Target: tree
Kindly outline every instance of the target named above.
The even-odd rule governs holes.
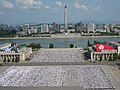
[[[97,44],[97,41],[94,40],[94,45]]]
[[[112,61],[113,60],[111,55],[110,54],[109,61]]]
[[[115,62],[118,58],[118,55],[119,54],[115,53],[113,55],[113,59]]]
[[[77,46],[74,47],[77,48]]]
[[[106,61],[107,59],[106,55],[105,57],[104,57]]]
[[[70,48],[74,48],[74,44],[70,44],[69,46]]]
[[[102,55],[100,55],[99,61],[102,61]]]
[[[89,39],[87,45],[87,46],[91,46]]]
[[[16,43],[14,42],[12,42],[11,45],[12,46],[16,45]]]
[[[118,56],[118,60],[120,60],[120,53]]]
[[[10,62],[10,59],[8,57],[8,62]]]
[[[12,62],[14,62],[15,61],[13,57]]]
[[[17,56],[15,59],[16,64],[18,61],[19,63],[19,58]]]
[[[5,63],[7,61],[6,58],[6,56],[3,61]]]
[[[36,43],[30,43],[29,47],[33,47],[31,48],[34,49],[36,48]]]
[[[54,48],[54,44],[52,43],[50,43],[49,46],[49,48]]]
[[[19,62],[20,60],[19,56],[17,61]]]
[[[36,46],[37,49],[42,48],[41,44],[39,43],[37,43]]]
[[[36,49],[42,48],[41,44],[39,43],[29,43],[31,44],[27,47],[31,47],[33,50]]]

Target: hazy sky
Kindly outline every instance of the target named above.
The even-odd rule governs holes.
[[[106,20],[111,21],[120,21],[120,0],[0,0],[0,23],[15,24],[32,23],[49,23],[54,22],[59,23],[63,23],[64,7],[65,3],[67,5],[68,9],[68,21],[71,22],[77,22],[85,20],[89,20],[104,21]]]

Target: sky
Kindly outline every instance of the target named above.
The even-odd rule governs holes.
[[[0,0],[0,23],[13,24],[13,25],[29,23],[33,24],[46,23],[50,23],[54,22],[59,23],[64,23],[64,7],[65,3],[67,5],[68,13],[68,22],[70,23],[74,22],[75,23],[82,21],[88,20],[99,21],[120,21],[120,0]]]

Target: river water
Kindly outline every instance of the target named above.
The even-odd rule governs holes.
[[[96,38],[92,37],[90,38],[45,38],[31,39],[12,39],[4,40],[0,40],[0,44],[7,43],[16,42],[14,43],[21,44],[28,44],[33,42],[37,43],[41,43],[42,47],[44,48],[48,48],[49,44],[52,43],[53,43],[55,48],[68,48],[71,43],[75,44],[75,46],[80,47],[86,48],[87,47],[87,43],[89,39],[90,43],[93,43],[94,41],[94,40],[102,42],[106,41],[107,42],[112,41],[116,41],[114,42],[120,41],[120,38],[114,37],[116,38]]]

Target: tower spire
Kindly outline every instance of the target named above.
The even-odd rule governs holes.
[[[67,8],[67,5],[65,5],[65,8]]]
[[[66,33],[68,29],[68,25],[67,22],[68,24],[67,19],[67,5],[65,5],[64,12],[64,21],[65,27],[65,31]]]

